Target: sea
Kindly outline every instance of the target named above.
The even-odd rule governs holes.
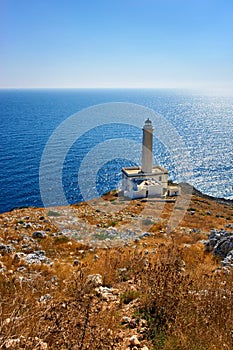
[[[204,193],[212,196],[233,199],[233,96],[210,95],[199,92],[170,89],[23,89],[6,89],[0,91],[0,212],[5,212],[16,208],[32,206],[37,207],[74,203],[100,196],[105,193],[120,186],[122,167],[140,164],[142,135],[142,120],[150,116],[153,122],[155,131],[153,149],[155,163],[163,166],[169,171],[169,178],[175,182],[188,182]],[[185,158],[185,164],[178,160]]]

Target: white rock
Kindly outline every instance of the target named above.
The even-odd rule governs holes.
[[[20,338],[15,338],[17,339],[10,339],[6,340],[5,344],[5,348],[8,349],[12,349],[17,348],[17,346],[20,342]]]
[[[95,289],[95,290],[99,296],[101,296],[102,299],[108,301],[112,301],[117,300],[117,294],[119,294],[119,291],[116,289],[101,286],[96,288]]]
[[[122,319],[122,323],[126,324],[131,322],[131,318],[127,316],[123,316]]]
[[[103,284],[103,280],[102,275],[98,274],[94,274],[92,275],[88,275],[87,278],[87,282],[91,284],[95,287],[101,286]]]
[[[52,297],[50,294],[44,294],[46,295],[42,295],[39,299],[40,304],[41,303],[45,303],[53,298]]]
[[[133,335],[130,339],[130,344],[134,346],[139,346],[140,345],[140,341],[138,339],[136,335]]]

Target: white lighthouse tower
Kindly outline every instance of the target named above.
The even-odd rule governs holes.
[[[180,195],[180,190],[179,186],[168,186],[168,171],[164,168],[159,165],[153,165],[153,128],[152,121],[148,118],[145,122],[143,128],[142,157],[142,165],[140,166],[124,168],[122,170],[122,189],[124,196],[133,199],[139,198],[156,197],[166,197],[166,195]]]
[[[145,124],[143,128],[143,134],[142,153],[142,162],[141,171],[144,173],[152,173],[153,161],[153,151],[152,153],[153,147],[153,128],[151,120],[148,118],[145,122]]]

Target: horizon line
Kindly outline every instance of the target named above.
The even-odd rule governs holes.
[[[120,86],[116,86],[109,87],[103,86],[98,86],[80,87],[55,87],[49,86],[51,87],[0,87],[0,89],[42,89],[195,89],[197,88],[183,87],[168,87],[170,86],[165,87],[161,87],[157,86],[151,87],[140,86],[132,87],[126,86],[128,87]]]
[[[22,90],[20,91],[27,90],[35,90],[33,91],[40,90],[163,90],[184,91],[204,93],[205,93],[209,95],[216,95],[216,94],[225,96],[232,95],[233,93],[233,88],[220,88],[212,87],[214,88],[207,87],[209,88],[199,87],[168,87],[170,86],[164,87],[139,87],[141,86],[135,87],[103,87],[97,86],[95,87],[0,87],[0,91],[6,90],[10,91],[11,90]]]

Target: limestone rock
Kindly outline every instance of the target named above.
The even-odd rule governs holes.
[[[123,316],[122,319],[121,323],[124,324],[129,324],[131,322],[131,318],[127,316]]]
[[[117,296],[119,292],[118,291],[117,289],[111,288],[101,286],[95,289],[98,295],[104,300],[108,301],[112,301],[117,300]]]
[[[149,237],[152,235],[148,232],[145,232],[141,234],[140,237],[141,238]]]
[[[87,282],[93,286],[95,287],[102,286],[103,282],[103,280],[102,275],[98,274],[91,274],[93,275],[88,275],[87,278]]]
[[[76,258],[73,262],[73,266],[78,266],[79,264],[79,260],[77,259]]]
[[[224,238],[219,241],[214,248],[214,254],[219,256],[223,258],[232,250],[233,250],[233,235]]]
[[[224,258],[222,262],[223,266],[233,267],[233,250],[229,251],[231,252],[228,252],[227,256]]]
[[[6,270],[6,268],[4,264],[0,261],[0,273],[4,273]]]
[[[220,256],[222,259],[222,263],[224,267],[233,267],[233,233],[227,231],[223,229],[220,230],[212,229],[207,241],[204,241],[205,249],[206,251],[210,252],[212,251],[216,256]]]
[[[44,294],[46,295],[42,295],[39,299],[39,302],[42,303],[46,304],[48,301],[52,299],[52,296],[49,294]]]
[[[14,263],[18,263],[23,260],[25,259],[26,255],[26,254],[22,252],[19,252],[15,253],[13,261]]]
[[[5,343],[5,348],[8,349],[16,349],[20,342],[20,339],[18,338],[16,339],[7,339]]]
[[[14,338],[10,339],[12,338],[6,340],[4,346],[5,344],[5,349],[17,349],[21,348],[20,345],[25,342],[25,338],[22,336],[18,337],[20,338]]]
[[[27,254],[25,258],[25,262],[28,264],[42,264],[42,263],[46,264],[51,265],[53,264],[51,260],[52,259],[47,258],[44,251],[42,250],[38,250],[40,251],[34,251],[33,253]]]
[[[134,346],[140,346],[140,342],[137,337],[137,335],[133,335],[130,339],[131,340],[129,340],[131,345]]]
[[[33,233],[33,238],[46,238],[47,236],[45,232],[43,231],[36,231],[34,232]]]
[[[12,245],[8,244],[0,244],[0,254],[4,256],[4,255],[9,254],[10,254],[15,251],[15,249]]]

